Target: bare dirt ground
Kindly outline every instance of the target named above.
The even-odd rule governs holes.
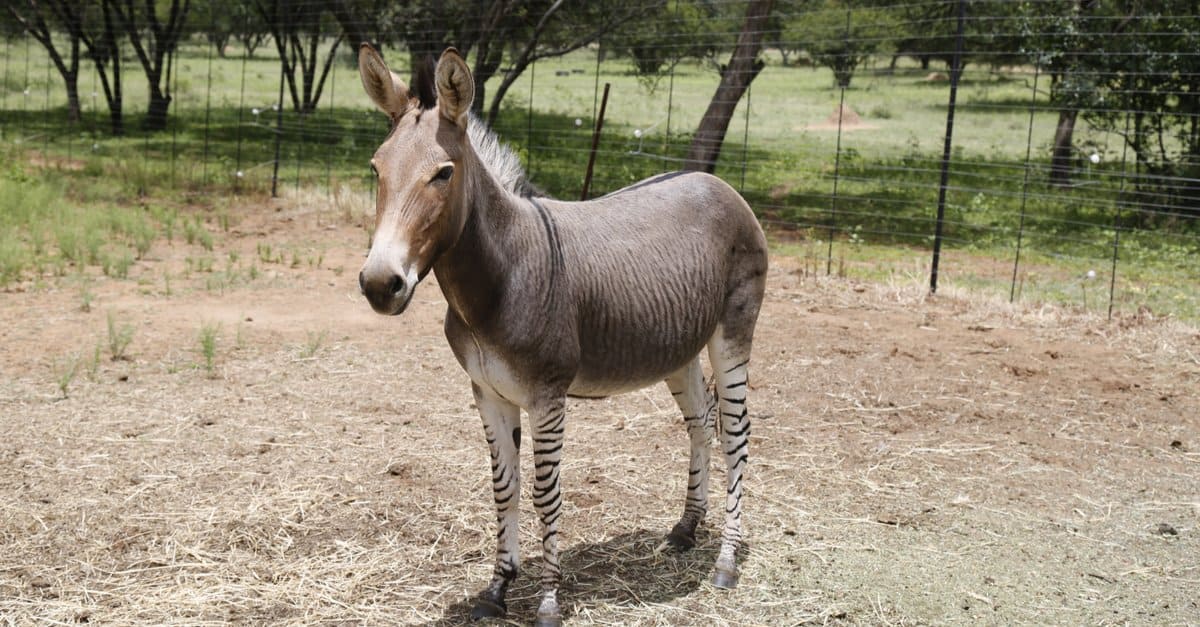
[[[737,591],[719,591],[707,584],[718,538],[709,531],[697,549],[682,555],[654,551],[683,506],[687,440],[666,387],[599,401],[572,401],[564,468],[564,608],[569,624],[782,625],[811,623],[1196,624],[1200,610],[1200,332],[1147,314],[1111,322],[1050,308],[1015,307],[957,294],[926,298],[920,285],[872,285],[804,276],[796,259],[775,258],[752,366],[752,463],[747,482],[748,546]],[[366,239],[361,229],[293,205],[272,208],[241,206],[231,233],[218,233],[216,252],[161,241],[125,280],[47,280],[0,293],[0,623],[460,624],[491,569],[494,524],[486,449],[467,383],[440,334],[444,304],[431,276],[404,317],[384,320],[357,296],[355,278]],[[524,572],[510,595],[510,620],[529,623],[536,605],[537,531],[528,497],[523,503]],[[133,327],[126,360],[109,360],[107,323]],[[199,341],[203,328],[217,329],[209,371]],[[274,262],[256,261],[265,243],[286,254]],[[719,529],[717,499],[705,527]],[[215,259],[213,271],[195,269],[206,254]],[[217,280],[226,265],[242,270]]]

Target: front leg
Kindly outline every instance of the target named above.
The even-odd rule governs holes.
[[[561,625],[561,614],[557,599],[561,576],[557,544],[558,522],[561,512],[562,501],[559,483],[559,472],[563,440],[565,417],[565,397],[561,396],[536,406],[530,413],[530,421],[533,432],[532,438],[534,449],[535,475],[532,496],[542,526],[543,568],[541,577],[542,587],[542,597],[537,614],[536,627],[552,627]]]
[[[476,384],[472,384],[474,396],[482,420],[491,458],[492,482],[498,525],[496,563],[490,584],[479,596],[471,613],[473,619],[504,616],[506,612],[505,596],[510,582],[516,578],[519,566],[518,503],[520,494],[519,471],[519,454],[520,438],[519,407],[507,401],[490,391],[486,391]]]

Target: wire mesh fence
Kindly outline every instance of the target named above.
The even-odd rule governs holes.
[[[1148,10],[1137,3],[1093,0],[870,2],[809,1],[771,2],[751,83],[729,116],[715,172],[744,193],[775,240],[804,259],[804,272],[848,274],[876,280],[903,277],[999,294],[1011,300],[1063,302],[1105,314],[1146,312],[1200,318],[1200,55],[1200,16],[1189,2],[1163,2]],[[480,114],[504,140],[516,146],[534,183],[557,198],[579,197],[606,86],[610,94],[595,158],[591,195],[603,194],[650,175],[687,166],[689,149],[747,22],[751,1],[570,3],[388,3],[315,0],[231,0],[191,5],[172,44],[164,12],[155,31],[146,15],[111,15],[110,2],[78,3],[81,26],[75,33],[63,15],[46,13],[41,32],[34,19],[45,4],[12,2],[0,48],[0,139],[10,156],[96,184],[146,193],[163,187],[197,195],[278,194],[301,188],[373,190],[368,160],[389,129],[362,92],[355,63],[358,40],[372,40],[401,75],[447,44],[459,46],[477,74]],[[143,40],[121,29],[123,19]],[[72,69],[72,42],[80,52]]]

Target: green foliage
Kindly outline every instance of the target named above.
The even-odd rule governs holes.
[[[220,323],[210,323],[202,325],[198,336],[199,350],[203,360],[203,366],[207,373],[212,376],[214,372],[217,343],[220,330]]]
[[[56,368],[57,372],[56,381],[57,386],[62,399],[67,399],[69,387],[76,377],[79,370],[81,361],[78,355],[72,355],[65,358],[58,363]]]
[[[0,286],[33,276],[37,277],[46,273],[63,274],[67,266],[73,266],[81,274],[87,266],[99,266],[105,275],[116,278],[126,278],[134,261],[145,256],[159,236],[158,219],[174,220],[174,211],[110,205],[111,198],[101,200],[102,206],[83,206],[64,190],[69,180],[60,173],[33,177],[14,167],[0,174]],[[95,185],[89,180],[87,184],[71,188],[94,190]]]
[[[807,52],[814,64],[832,69],[836,86],[848,88],[856,68],[872,54],[890,51],[898,24],[893,11],[841,0],[823,0],[806,4],[803,10],[786,18],[782,39]]]
[[[662,73],[685,59],[703,60],[713,58],[718,51],[732,46],[737,22],[741,17],[737,12],[742,9],[741,4],[669,1],[654,5],[648,14],[615,31],[603,41],[612,52],[630,59],[638,76],[655,81],[661,79]]]
[[[89,380],[95,381],[98,375],[102,346],[100,342],[97,342],[93,349],[92,353],[86,364],[87,370]]]
[[[311,359],[316,355],[327,338],[328,332],[324,330],[318,332],[310,331],[307,332],[307,340],[304,346],[301,347],[299,354],[299,359]]]
[[[114,312],[110,311],[106,315],[107,325],[107,333],[109,354],[112,361],[116,361],[127,359],[127,350],[133,338],[134,328],[132,325],[125,323],[118,323]]]
[[[1200,126],[1195,122],[1200,112],[1200,60],[1195,53],[1200,44],[1200,18],[1192,1],[1173,0],[1148,4],[1134,0],[1115,0],[1085,3],[1072,0],[1039,3],[1019,3],[1020,45],[1050,74],[1053,103],[1067,111],[1080,111],[1091,126],[1099,131],[1125,137],[1139,165],[1133,182],[1135,201],[1149,206],[1180,205],[1189,216],[1200,216],[1200,188],[1194,182],[1200,175]]]
[[[114,278],[123,279],[128,278],[128,272],[134,261],[132,256],[126,251],[109,255],[105,255],[102,261],[102,268],[104,275]]]
[[[0,232],[0,287],[5,286],[19,279],[26,264],[24,249],[14,232]]]

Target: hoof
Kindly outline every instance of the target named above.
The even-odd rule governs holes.
[[[536,627],[561,627],[562,623],[562,618],[558,615],[544,615],[539,613],[536,618],[534,625]]]
[[[675,524],[666,537],[667,543],[674,549],[681,551],[689,550],[695,546],[694,527],[690,528],[681,522]]]
[[[488,618],[501,618],[505,616],[507,612],[505,605],[502,601],[497,603],[485,598],[477,598],[471,613],[471,620],[478,620]]]
[[[736,570],[716,569],[713,574],[712,583],[716,588],[723,589],[732,589],[736,588],[738,580],[738,574]]]
[[[687,551],[695,546],[695,541],[694,536],[687,534],[680,530],[676,529],[672,529],[667,535],[666,540],[670,547],[678,551]]]

